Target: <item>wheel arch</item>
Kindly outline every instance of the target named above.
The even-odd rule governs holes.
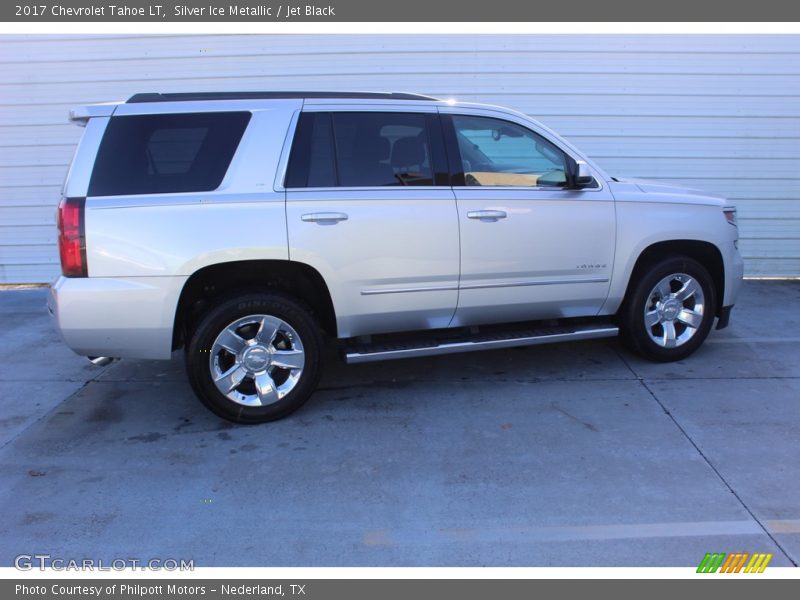
[[[644,248],[637,259],[629,276],[620,310],[626,305],[636,281],[649,266],[662,259],[677,256],[684,256],[694,259],[705,267],[711,276],[715,291],[716,300],[715,315],[720,315],[724,298],[725,278],[724,263],[722,254],[717,246],[708,241],[685,239],[677,239],[656,242]]]
[[[214,301],[237,291],[247,292],[257,290],[282,292],[304,302],[311,310],[323,331],[335,338],[337,331],[337,324],[330,291],[321,274],[314,268],[304,263],[285,260],[245,260],[219,263],[206,266],[194,272],[185,282],[180,294],[174,320],[172,343],[173,351],[183,346],[200,318],[214,305]]]

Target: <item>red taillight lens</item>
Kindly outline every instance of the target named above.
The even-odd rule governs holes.
[[[85,198],[62,198],[58,210],[57,216],[59,235],[59,250],[63,276],[68,277],[87,277],[87,270],[85,244],[84,210],[85,204]]]

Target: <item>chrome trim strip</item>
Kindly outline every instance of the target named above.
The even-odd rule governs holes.
[[[400,293],[425,292],[430,291],[454,291],[458,290],[458,286],[452,285],[448,285],[444,286],[432,286],[428,287],[406,288],[384,289],[376,289],[362,290],[361,295],[363,296]]]
[[[502,283],[469,284],[457,286],[442,286],[420,287],[386,289],[367,289],[360,292],[362,296],[401,293],[462,290],[499,288],[565,284],[598,283],[605,283],[610,280],[606,277],[596,277],[592,278],[571,279],[551,280],[539,280],[521,281]]]
[[[569,279],[539,280],[520,281],[504,283],[487,283],[467,284],[458,286],[460,290],[483,289],[513,287],[517,287],[566,284],[599,283],[604,283],[610,280],[606,277],[589,277],[591,278]]]
[[[448,185],[442,186],[398,186],[353,186],[285,188],[286,191],[303,192],[346,192],[350,191],[357,192],[369,191],[392,192],[400,192],[450,189],[458,191],[468,190],[481,191],[496,191],[545,192],[559,193],[563,195],[563,199],[568,200],[572,199],[576,193],[597,192],[604,190],[602,186],[594,188],[569,189],[564,187],[542,186],[462,186],[452,186]],[[506,201],[513,202],[531,200],[531,198],[507,198]],[[613,202],[612,198],[598,200],[600,201]],[[285,176],[285,170],[288,165],[288,156],[283,171]],[[281,188],[275,191],[285,191]],[[561,197],[554,197],[555,200]]]
[[[572,332],[497,340],[491,340],[476,342],[455,342],[432,346],[365,353],[354,352],[345,354],[345,359],[348,364],[354,364],[386,360],[431,356],[488,349],[499,349],[569,341],[575,341],[617,336],[619,331],[617,326],[590,327],[577,328]]]
[[[405,186],[400,185],[396,186],[357,186],[323,187],[287,188],[284,190],[299,193],[320,193],[343,192],[401,192],[435,190],[450,190],[455,189],[451,186]],[[342,199],[335,198],[336,202]],[[288,167],[288,158],[286,167]],[[452,198],[448,199],[452,201]]]

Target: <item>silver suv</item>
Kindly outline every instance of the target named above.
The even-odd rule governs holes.
[[[503,108],[394,93],[267,93],[137,94],[125,102],[80,107],[71,112],[71,120],[86,128],[69,171],[58,212],[59,242],[63,275],[52,285],[49,307],[68,346],[102,364],[112,357],[164,359],[184,347],[189,381],[204,405],[228,420],[250,423],[279,419],[300,407],[314,391],[320,375],[324,335],[335,340],[350,363],[623,335],[629,348],[656,362],[683,359],[699,347],[717,318],[717,329],[726,326],[742,277],[735,209],[717,197],[669,185],[615,179],[553,132],[522,114]]]

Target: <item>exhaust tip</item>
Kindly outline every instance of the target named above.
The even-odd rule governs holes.
[[[110,364],[116,359],[109,357],[94,357],[88,356],[87,360],[94,365],[102,367]]]

